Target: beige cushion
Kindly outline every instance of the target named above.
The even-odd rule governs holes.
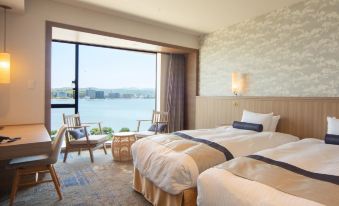
[[[150,136],[155,135],[155,132],[151,131],[143,131],[135,133],[136,137],[139,138]]]
[[[94,144],[103,143],[106,141],[107,141],[108,137],[107,135],[91,135],[90,134],[89,139],[90,144]],[[86,137],[81,138],[76,140],[72,140],[70,143],[71,144],[86,144],[87,142],[87,141]]]
[[[44,165],[51,164],[49,160],[49,156],[47,155],[36,155],[34,156],[29,156],[16,158],[11,160],[8,165],[7,168],[9,169],[28,166]]]

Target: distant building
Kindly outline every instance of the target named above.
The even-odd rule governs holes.
[[[85,98],[86,94],[87,93],[81,92],[80,91],[78,95],[80,99],[81,98]]]
[[[52,90],[52,95],[50,95],[54,98],[57,97],[57,92],[53,91]]]
[[[133,94],[124,94],[123,93],[122,98],[133,98],[136,96]]]
[[[60,98],[66,98],[67,97],[67,93],[62,91],[59,92],[58,91],[56,96]]]
[[[92,89],[88,89],[87,91],[86,89],[86,96],[90,98],[91,99],[95,99],[96,97],[96,91]]]
[[[74,97],[73,93],[67,93],[67,97],[69,98],[73,98]]]
[[[104,92],[105,91],[95,91],[95,98],[98,99],[105,99]]]
[[[109,93],[108,97],[111,98],[120,98],[120,93]]]

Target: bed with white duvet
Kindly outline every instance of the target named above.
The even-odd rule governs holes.
[[[272,148],[280,145],[299,140],[298,138],[292,135],[277,132],[269,130],[274,114],[265,114],[261,120],[254,120],[250,113],[251,118],[247,119],[243,117],[247,122],[259,121],[264,126],[264,131],[261,132],[232,128],[232,126],[213,129],[193,130],[182,131],[170,134],[162,134],[140,139],[132,145],[132,153],[134,166],[142,176],[148,179],[159,188],[167,193],[175,195],[179,194],[185,190],[196,187],[198,175],[208,169],[226,161],[241,156],[245,156],[268,148]]]
[[[300,141],[287,144],[274,148],[261,151],[249,156],[237,158],[207,170],[200,175],[198,179],[198,195],[197,202],[199,206],[259,206],[274,206],[289,205],[302,206],[339,205],[339,145],[325,144],[323,140],[315,139],[304,139]]]

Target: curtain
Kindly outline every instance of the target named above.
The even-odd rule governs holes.
[[[185,56],[178,54],[170,54],[169,59],[167,71],[167,85],[166,104],[166,108],[169,114],[169,132],[183,130],[184,124],[184,86],[185,64]]]

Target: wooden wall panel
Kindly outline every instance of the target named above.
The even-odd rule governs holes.
[[[220,125],[229,124],[236,120],[240,120],[242,115],[242,111],[246,109],[250,111],[264,113],[274,112],[274,114],[281,116],[277,131],[292,134],[302,138],[318,138],[323,139],[326,132],[327,126],[326,116],[335,116],[339,118],[339,98],[335,97],[324,98],[320,97],[208,97],[198,96],[196,99],[196,128],[212,128]]]
[[[185,99],[184,120],[185,118],[184,125],[184,129],[194,129],[195,127],[195,118],[196,120],[195,113],[196,105],[197,87],[197,83],[198,63],[198,59],[199,53],[197,52],[192,52],[188,54],[186,54],[186,61],[185,82]]]

